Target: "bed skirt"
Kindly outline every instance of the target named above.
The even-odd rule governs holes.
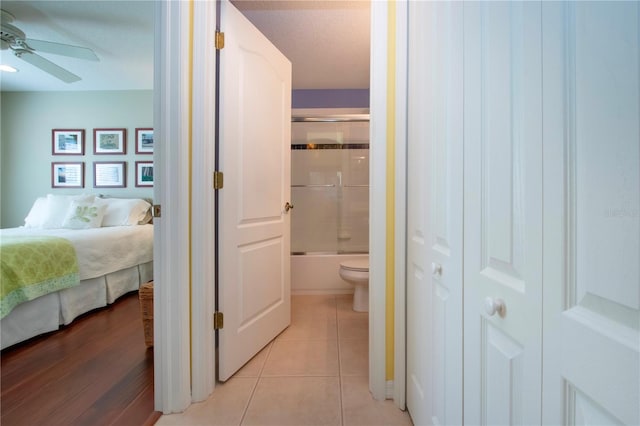
[[[80,285],[42,296],[31,301],[23,303],[14,308],[11,313],[0,321],[0,345],[2,349],[36,336],[45,333],[57,330],[61,324],[67,325],[80,315],[94,309],[100,308],[112,303],[118,298],[127,293],[138,289],[140,285],[153,280],[153,261],[111,273],[101,277],[81,281]]]

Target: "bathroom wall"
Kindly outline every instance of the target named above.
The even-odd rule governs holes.
[[[297,89],[292,91],[292,108],[369,108],[369,89]]]

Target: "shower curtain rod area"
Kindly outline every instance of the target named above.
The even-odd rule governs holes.
[[[341,114],[339,115],[326,115],[314,117],[315,116],[292,116],[292,122],[369,122],[370,118],[369,114]]]
[[[314,187],[319,187],[332,188],[337,186],[334,184],[292,184],[291,187],[304,188]],[[370,186],[368,185],[360,184],[358,185],[339,185],[346,188],[367,188]]]

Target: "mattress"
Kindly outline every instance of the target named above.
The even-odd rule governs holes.
[[[65,229],[40,229],[20,227],[0,230],[0,239],[4,236],[35,236],[40,235],[61,237],[70,241],[75,248],[78,261],[80,280],[91,279],[134,266],[153,261],[153,224],[146,225],[101,227],[81,230]]]
[[[77,251],[80,279],[80,285],[49,294],[19,305],[0,321],[0,345],[2,349],[43,333],[57,330],[61,324],[69,324],[79,315],[114,302],[117,298],[129,292],[137,290],[141,284],[153,280],[153,224],[96,228],[83,230],[14,228],[0,230],[0,238],[5,235],[49,235],[67,238]]]

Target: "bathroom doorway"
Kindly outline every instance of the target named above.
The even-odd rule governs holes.
[[[280,50],[293,62],[293,108],[313,109],[316,114],[322,109],[349,108],[359,107],[358,113],[368,113],[369,101],[371,51],[371,15],[372,3],[365,1],[342,1],[276,2],[268,1],[252,2],[238,1],[232,3]],[[326,286],[319,286],[307,280],[310,278],[327,282],[334,293],[343,294],[353,293],[353,287],[341,280],[338,272],[340,263],[338,256],[361,256],[369,251],[367,241],[364,248],[338,248],[346,245],[337,238],[337,228],[328,233],[334,234],[334,246],[329,255],[318,247],[308,250],[293,246],[292,253],[314,251],[314,256],[294,254],[292,258],[292,293],[297,294],[328,294]],[[375,319],[377,332],[370,350],[377,353],[375,370],[377,387],[376,398],[384,397],[386,376],[384,356],[386,341],[384,334],[384,314],[381,321]],[[299,229],[303,229],[302,236],[311,228],[300,227],[298,223],[304,204],[293,202],[292,222],[292,244],[297,246],[295,239]],[[349,95],[333,98],[327,96],[339,91],[346,93],[354,89],[367,92],[366,103],[354,103],[354,97]],[[296,102],[296,93],[300,91],[313,92],[318,97],[315,103],[302,105]],[[378,265],[378,292],[384,293],[384,272],[381,268],[383,262]],[[293,186],[291,195],[294,200],[304,189]],[[310,268],[302,281],[298,279],[298,273]],[[368,199],[368,188],[351,189],[366,194]],[[361,222],[365,228],[369,229],[369,218]],[[327,266],[322,263],[332,257],[332,266]],[[384,237],[385,227],[378,227],[377,231]],[[314,229],[323,232],[324,227],[315,224]],[[318,194],[322,190],[317,187],[312,190]],[[382,301],[378,296],[378,312]],[[292,158],[300,152],[293,150]],[[362,123],[368,129],[371,123]],[[370,201],[366,199],[367,210]],[[351,243],[356,240],[352,234]],[[316,155],[321,150],[313,150]]]
[[[376,291],[378,296],[372,298],[373,301],[377,308],[378,315],[373,319],[376,323],[375,333],[369,333],[373,335],[370,337],[374,343],[372,347],[372,356],[375,362],[371,363],[371,370],[372,372],[371,381],[375,381],[377,389],[382,389],[373,394],[378,398],[381,398],[384,393],[385,365],[384,361],[385,345],[385,341],[384,322],[385,318],[384,311],[384,287],[383,280],[379,280]],[[198,339],[196,343],[198,347],[194,349],[194,353],[198,354],[199,359],[195,360],[194,365],[198,365],[203,367],[203,371],[207,369],[206,359],[207,361],[206,353],[208,346],[206,346],[206,337],[204,332],[200,333],[197,330],[193,332],[199,336],[203,336],[202,342]],[[378,257],[379,255],[384,256],[384,244],[380,245],[380,236],[384,237],[385,233],[384,226],[377,226],[377,236],[378,234],[377,243],[378,250],[380,250],[381,246],[383,251],[378,251]],[[209,182],[209,176],[202,175],[203,179],[194,179],[194,185],[201,186]],[[378,201],[378,217],[380,212],[384,213],[384,206],[380,206],[379,200],[384,197],[384,189],[375,197]],[[377,263],[377,272],[378,276],[384,278],[384,272],[380,273],[384,267],[384,261]],[[378,158],[384,151],[384,143],[378,143],[377,146],[381,147],[377,151]],[[367,40],[366,45],[366,53],[369,54],[369,39],[370,35],[367,29],[366,36]],[[202,290],[203,300],[206,299],[207,293],[207,289]],[[210,377],[206,374],[197,374],[196,377]],[[201,387],[206,390],[206,383],[202,383],[202,386],[197,386],[198,390]],[[200,204],[208,205],[206,200],[199,201]],[[201,351],[198,350],[203,343],[206,347]],[[206,155],[206,145],[203,145],[203,150]],[[366,21],[369,22],[368,8],[367,13]],[[262,4],[264,2],[245,2],[248,3],[258,3]],[[375,212],[371,213],[372,218],[376,216]],[[203,249],[207,248],[206,244],[202,244]],[[198,310],[193,316],[198,317]],[[367,74],[369,61],[367,57]],[[384,127],[384,119],[383,121],[379,121]],[[317,2],[305,2],[306,4],[315,3]],[[380,221],[378,218],[376,222],[380,225]],[[201,306],[196,303],[196,307],[201,308]],[[343,2],[330,2],[332,3],[341,3]],[[331,3],[329,2],[318,2],[321,3]],[[205,182],[202,185],[198,182]],[[195,209],[198,213],[201,210]],[[354,2],[357,3],[362,4],[362,2]],[[367,78],[367,87],[368,85],[368,76]],[[380,133],[380,129],[378,129],[378,134]],[[380,296],[380,292],[382,292],[382,297]],[[199,383],[200,379],[195,381]],[[379,182],[378,178],[374,179]],[[292,2],[284,2],[288,4]],[[206,32],[204,27],[202,30]],[[296,74],[295,69],[293,74]],[[377,163],[380,164],[379,160]],[[202,356],[200,355],[202,351]]]

